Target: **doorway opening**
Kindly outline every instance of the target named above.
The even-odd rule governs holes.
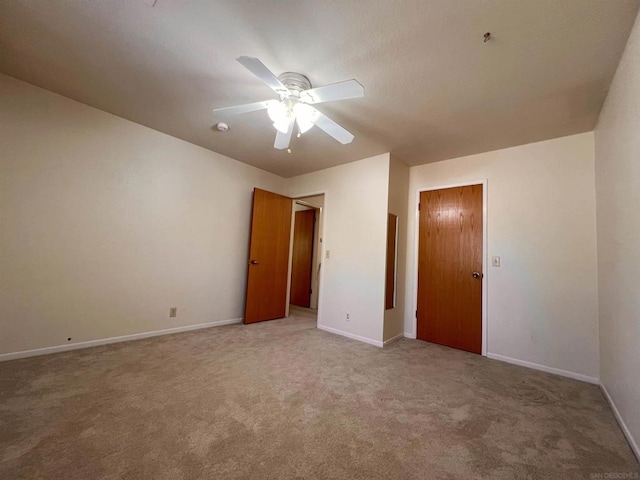
[[[254,187],[252,207],[245,305],[245,314],[242,322],[247,324],[284,318],[290,316],[290,301],[293,287],[293,299],[297,318],[312,319],[317,325],[317,316],[321,303],[319,296],[321,285],[321,260],[323,256],[323,213],[325,202],[325,193],[318,193],[301,197],[296,199]],[[296,268],[294,273],[294,237],[296,226],[295,217],[299,211],[298,230],[303,228],[306,214],[307,226],[306,235],[295,237],[307,243],[296,248]],[[305,316],[300,309],[305,309]]]
[[[292,217],[288,299],[289,314],[299,316],[317,315],[319,304],[320,276],[322,265],[322,235],[324,200],[324,194],[309,196],[294,199]]]

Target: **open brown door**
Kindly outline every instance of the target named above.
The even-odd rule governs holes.
[[[295,211],[291,283],[291,288],[290,303],[294,305],[310,308],[311,287],[313,252],[315,216],[315,209]]]
[[[288,273],[288,265],[291,229],[292,199],[256,188],[254,191],[249,260],[244,323],[251,323],[285,317]]]
[[[482,293],[483,185],[475,185],[424,192],[420,196],[419,236],[417,338],[428,341],[476,353],[481,353],[482,343]]]

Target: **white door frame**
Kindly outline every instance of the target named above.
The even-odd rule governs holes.
[[[417,318],[415,312],[417,312],[418,290],[419,245],[420,214],[419,209],[420,195],[422,192],[482,184],[483,188],[483,208],[482,261],[482,340],[481,355],[486,357],[488,344],[488,327],[487,323],[488,319],[487,307],[488,291],[488,258],[487,249],[488,245],[487,238],[487,216],[488,182],[485,178],[484,180],[429,187],[421,187],[416,190],[415,210],[414,255],[414,275],[412,328],[413,338],[417,338]]]

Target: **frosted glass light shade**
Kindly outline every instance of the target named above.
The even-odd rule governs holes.
[[[276,123],[289,120],[289,112],[287,108],[284,103],[277,101],[273,101],[269,103],[267,109],[268,115],[273,122]]]
[[[314,122],[318,116],[318,112],[312,107],[306,104],[299,103],[294,106],[294,112],[299,129],[301,134],[303,134],[307,131],[314,126]]]

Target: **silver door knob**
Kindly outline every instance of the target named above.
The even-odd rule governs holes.
[[[482,276],[483,275],[479,272],[473,272],[472,274],[473,278],[481,278]]]
[[[256,260],[251,260],[250,259],[249,264],[253,265],[257,265],[258,263],[258,261]]]

